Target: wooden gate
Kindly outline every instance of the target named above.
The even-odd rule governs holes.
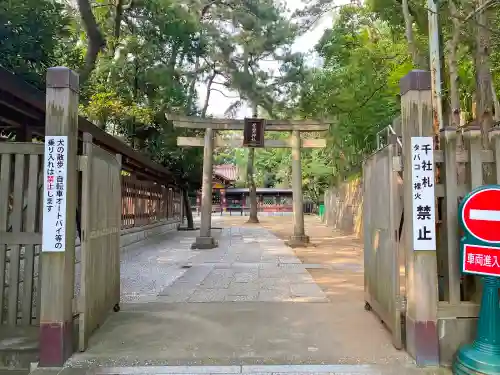
[[[0,145],[0,325],[14,326],[21,325],[26,326],[38,324],[40,303],[39,302],[39,258],[41,239],[41,191],[43,183],[43,159],[44,145],[35,143],[3,142]]]
[[[121,162],[120,155],[113,155],[92,144],[92,136],[85,132],[83,154],[80,158],[80,169],[82,173],[82,229],[80,294],[78,300],[79,322],[79,351],[85,351],[89,338],[93,331],[103,323],[111,309],[119,308],[120,292],[120,258],[119,254],[120,242],[121,208]]]
[[[400,281],[400,266],[401,262],[398,249],[399,237],[399,224],[401,212],[398,166],[396,149],[397,145],[391,144],[379,150],[368,158],[363,164],[364,238],[365,299],[367,309],[372,309],[383,321],[392,333],[394,346],[398,349],[402,348]]]

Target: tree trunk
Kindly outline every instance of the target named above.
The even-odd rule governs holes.
[[[449,0],[448,4],[452,22],[452,37],[447,41],[448,58],[450,85],[450,107],[451,111],[450,122],[451,126],[459,129],[461,125],[461,119],[460,88],[458,70],[458,63],[457,52],[460,36],[461,21],[459,19],[459,14],[456,6],[454,0]],[[458,181],[465,181],[466,177],[466,169],[464,164],[458,164]],[[463,150],[463,140],[460,132],[457,137],[457,150]]]
[[[254,165],[255,153],[255,148],[250,148],[248,156],[247,173],[247,178],[249,190],[250,202],[250,214],[248,222],[251,223],[259,223],[258,217],[256,188],[253,169]]]
[[[190,205],[188,193],[187,189],[183,189],[183,203],[185,210],[186,217],[187,223],[187,229],[194,230],[194,223],[191,206]]]
[[[500,103],[497,96],[494,83],[492,78],[491,83],[491,88],[492,98],[494,106],[494,115],[493,117],[495,122],[496,122],[500,121]]]
[[[489,144],[488,133],[493,125],[493,102],[491,86],[492,79],[489,59],[491,32],[485,27],[478,26],[481,25],[489,26],[489,10],[485,9],[476,15],[476,37],[475,54],[476,76],[477,111],[476,124],[480,126],[482,134],[483,147],[487,148]],[[484,7],[486,0],[477,0],[476,4],[476,8]]]
[[[92,9],[89,0],[77,0],[79,10],[83,25],[85,29],[88,41],[87,50],[85,56],[85,61],[84,66],[80,72],[79,81],[81,85],[86,82],[92,71],[94,70],[98,55],[106,45],[106,41],[100,30],[96,20],[92,12]]]
[[[460,35],[460,29],[461,23],[458,17],[458,12],[454,0],[450,0],[448,1],[451,18],[453,23],[452,36],[447,44],[448,50],[448,58],[450,82],[450,94],[451,116],[451,125],[458,129],[460,126],[460,104],[459,83],[458,68],[457,51]]]
[[[215,78],[217,74],[215,70],[212,75],[209,78],[207,84],[206,95],[205,100],[201,113],[201,117],[204,118],[206,117],[207,110],[208,110],[211,93],[211,87]]]
[[[402,10],[405,23],[405,33],[408,45],[409,50],[412,56],[412,60],[415,67],[422,69],[425,69],[427,66],[425,59],[421,54],[419,50],[414,37],[413,26],[413,16],[411,15],[408,3],[408,0],[402,0],[401,4],[402,6]]]

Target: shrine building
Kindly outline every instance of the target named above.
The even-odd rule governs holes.
[[[212,180],[212,186],[213,190],[212,197],[212,212],[216,213],[243,214],[248,214],[250,207],[249,188],[238,188],[234,186],[238,178],[239,174],[237,165],[225,164],[223,165],[215,165],[213,169]],[[274,188],[263,188],[257,187],[257,203],[259,212],[276,213],[293,212],[292,201],[292,189]],[[201,197],[201,191],[197,191],[195,210],[199,212]]]

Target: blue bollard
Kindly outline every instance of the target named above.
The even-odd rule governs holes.
[[[458,375],[496,375],[500,374],[500,310],[498,289],[500,288],[500,278],[496,277],[488,276],[483,278],[483,290],[476,337],[475,341],[471,344],[465,345],[459,349],[453,368],[453,374]]]

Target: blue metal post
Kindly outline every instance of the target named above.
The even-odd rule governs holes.
[[[483,278],[483,291],[476,338],[472,344],[461,347],[457,354],[457,357],[453,367],[453,373],[456,375],[467,375],[476,374],[487,375],[500,374],[500,311],[499,298],[500,278],[488,276]]]

